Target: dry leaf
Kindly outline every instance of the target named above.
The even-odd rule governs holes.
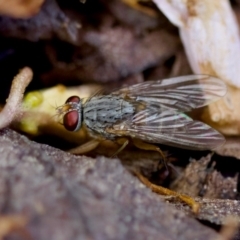
[[[169,19],[172,23],[179,27],[181,38],[191,66],[193,71],[197,74],[202,73],[217,76],[228,84],[228,92],[226,97],[222,100],[210,105],[203,115],[202,119],[226,135],[240,135],[240,89],[236,89],[240,87],[240,40],[239,27],[228,0],[216,1],[200,0],[196,1],[186,0],[175,1],[157,0],[153,0],[157,5]]]

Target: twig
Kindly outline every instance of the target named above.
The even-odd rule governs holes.
[[[7,100],[7,102],[3,109],[0,113],[0,129],[4,128],[11,124],[12,122],[16,117],[19,112],[20,107],[23,97],[24,92],[26,88],[32,79],[33,75],[33,74],[32,70],[28,67],[26,67],[22,69],[19,73],[13,80],[9,96]]]

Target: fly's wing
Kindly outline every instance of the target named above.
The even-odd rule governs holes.
[[[213,101],[218,99],[226,94],[226,85],[218,79],[207,75],[193,75],[155,81],[149,81],[121,89],[113,93],[129,99],[135,102],[144,102],[143,106],[145,110],[136,113],[132,119],[112,126],[112,129],[107,129],[112,133],[121,136],[128,136],[140,139],[147,142],[158,143],[182,148],[200,150],[214,149],[224,143],[224,137],[214,129],[204,123],[193,120],[181,112],[187,112],[193,109],[204,106]]]
[[[217,78],[212,77],[207,75],[188,75],[190,76],[185,76],[173,78],[154,81],[149,81],[123,88],[113,93],[115,95],[122,95],[123,97],[127,97],[135,101],[142,101],[146,103],[155,107],[162,106],[166,108],[172,109],[183,112],[187,112],[193,109],[201,107],[206,105],[213,101],[218,99],[226,94],[226,85],[222,81]]]
[[[184,114],[179,113],[170,109],[162,108],[162,111],[157,111],[153,108],[149,108],[151,109],[144,110],[138,113],[133,117],[132,121],[126,121],[118,125],[113,126],[114,132],[116,134],[124,129],[125,135],[131,137],[140,139],[146,142],[158,143],[181,148],[196,150],[211,150],[216,148],[223,144],[225,140],[223,136],[215,130],[209,126],[201,122],[192,120],[191,118]]]

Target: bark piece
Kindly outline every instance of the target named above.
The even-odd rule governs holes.
[[[195,220],[185,216],[182,212],[173,209],[165,203],[161,201],[160,197],[146,188],[122,166],[118,160],[101,157],[94,159],[76,156],[66,153],[48,146],[32,142],[25,137],[5,128],[5,130],[0,131],[0,150],[1,154],[0,167],[0,205],[1,213],[6,215],[18,213],[24,215],[29,221],[26,227],[34,239],[136,239],[216,239],[218,234]]]
[[[228,218],[229,217],[233,217],[237,219],[240,223],[240,201],[235,200],[211,199],[206,199],[196,198],[195,200],[200,203],[200,210],[198,215],[197,216],[198,220],[202,220],[219,225],[225,224]],[[184,210],[192,217],[192,213],[190,208],[186,206],[184,206],[179,203],[175,203],[174,205],[179,209]]]

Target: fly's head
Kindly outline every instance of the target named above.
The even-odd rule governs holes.
[[[80,129],[82,125],[82,103],[81,99],[77,96],[70,96],[66,101],[64,105],[57,107],[57,115],[62,116],[63,118],[63,124],[65,128],[69,131],[76,131]]]

